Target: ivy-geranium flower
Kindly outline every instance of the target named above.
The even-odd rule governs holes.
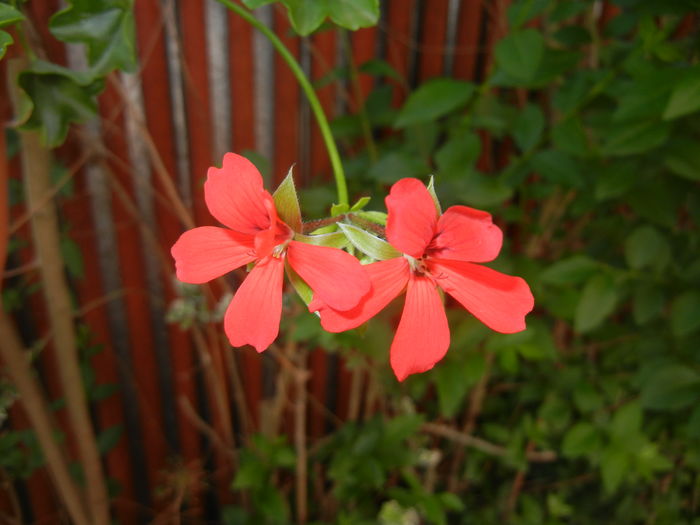
[[[241,156],[229,152],[224,158],[222,168],[210,168],[204,185],[205,201],[210,213],[226,227],[203,226],[184,232],[170,251],[175,259],[177,276],[180,281],[195,284],[204,283],[245,265],[253,263],[253,268],[239,287],[225,313],[224,329],[232,346],[253,345],[259,353],[266,349],[278,335],[282,308],[283,275],[286,262],[324,303],[340,311],[351,309],[369,292],[370,284],[365,271],[356,258],[337,248],[313,245],[295,240],[295,230],[280,219],[272,195],[264,189],[261,175],[252,163]],[[293,226],[300,229],[300,214],[297,223]]]
[[[492,221],[491,214],[464,206],[452,206],[440,216],[436,203],[425,186],[418,179],[406,178],[394,184],[386,201],[387,210],[386,239],[399,252],[398,256],[364,266],[372,283],[372,291],[354,309],[339,312],[320,297],[314,297],[309,307],[320,314],[322,326],[328,331],[339,332],[357,327],[378,313],[393,299],[405,290],[406,299],[402,315],[390,351],[390,363],[398,379],[403,381],[408,375],[429,370],[445,355],[450,343],[448,322],[438,288],[449,294],[477,318],[493,330],[503,333],[514,333],[525,329],[525,316],[534,307],[534,300],[528,285],[522,278],[504,274],[479,264],[494,260],[502,247],[502,232]]]

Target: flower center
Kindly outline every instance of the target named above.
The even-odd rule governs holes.
[[[404,257],[408,260],[411,270],[415,273],[419,275],[429,275],[429,271],[425,260],[423,256],[419,258],[415,258],[404,253]]]

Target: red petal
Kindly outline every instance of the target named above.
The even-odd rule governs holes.
[[[416,258],[421,257],[434,236],[437,220],[437,211],[431,196],[425,186],[418,179],[406,178],[400,180],[392,186],[390,193],[385,200],[388,212],[386,231],[388,241],[397,249]]]
[[[399,381],[403,381],[408,375],[423,372],[431,369],[446,353],[450,343],[450,335],[446,314],[439,294],[434,283],[429,279],[423,276],[413,275],[408,283],[406,301],[402,315],[390,352],[390,359],[392,368]]]
[[[501,249],[503,234],[499,227],[492,223],[492,218],[489,213],[464,206],[452,206],[440,217],[437,227],[437,233],[430,247],[431,255],[441,258],[474,262],[488,262],[496,258]]]
[[[261,175],[252,163],[244,157],[228,152],[224,157],[222,169],[213,167],[209,168],[204,188],[206,204],[210,212],[218,221],[234,230],[245,233],[253,234],[260,230],[267,229],[271,223],[268,211],[264,204],[264,194],[270,195],[264,190]]]
[[[522,278],[503,274],[487,267],[467,262],[446,260],[432,260],[430,266],[432,275],[436,277],[436,282],[476,317],[493,330],[504,333],[513,333],[526,329],[525,316],[534,308],[534,299],[528,285]]]
[[[370,290],[370,284],[369,279],[363,267],[356,258],[340,249],[313,245],[296,241],[292,241],[289,245],[287,251],[288,262],[292,267],[314,292],[317,297],[330,307],[338,310],[345,311],[355,307]]]
[[[231,271],[254,260],[255,256],[252,236],[217,227],[198,227],[183,233],[171,249],[171,253],[175,260],[177,277],[180,281],[196,284],[204,283]]]
[[[370,264],[363,267],[368,275],[372,287],[370,293],[362,299],[356,307],[347,311],[337,311],[327,307],[321,299],[315,295],[309,306],[311,312],[318,311],[321,318],[321,323],[324,329],[330,332],[340,332],[355,328],[362,324],[382,310],[389,302],[399,295],[406,285],[410,272],[408,263],[405,258],[400,257]]]
[[[267,257],[257,264],[239,287],[226,312],[224,322],[225,331],[231,344],[236,347],[249,344],[261,352],[268,348],[278,335],[282,306],[282,295],[284,258]]]

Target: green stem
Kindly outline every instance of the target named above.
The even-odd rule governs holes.
[[[238,15],[262,33],[272,44],[292,71],[304,92],[319,126],[331,163],[337,189],[339,204],[349,204],[346,180],[339,153],[331,132],[329,124],[319,100],[309,80],[295,58],[275,33],[256,18],[247,9],[231,0],[216,0]]]

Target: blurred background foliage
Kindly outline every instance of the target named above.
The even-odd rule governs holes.
[[[614,0],[614,16],[601,20],[602,2],[570,0],[514,0],[504,13],[508,31],[495,44],[491,72],[477,83],[442,76],[418,85],[399,106],[393,103],[393,86],[406,80],[387,62],[377,59],[336,69],[318,83],[351,82],[359,73],[379,79],[362,104],[331,122],[343,153],[351,195],[373,197],[367,209],[381,210],[388,186],[402,177],[434,178],[441,205],[463,204],[490,211],[505,234],[505,247],[492,267],[527,279],[537,300],[526,331],[508,336],[491,332],[448,299],[452,341],[447,357],[431,371],[397,383],[388,366],[388,350],[400,305],[394,305],[364,327],[338,336],[326,333],[291,294],[278,347],[271,350],[286,386],[301,385],[289,398],[296,418],[306,418],[307,354],[316,347],[341,357],[355,377],[348,414],[325,414],[322,437],[299,441],[305,423],[270,433],[251,430],[235,448],[235,466],[226,484],[232,497],[211,511],[223,523],[446,524],[700,524],[700,191],[700,81],[697,1]],[[50,147],[62,143],[71,124],[94,116],[94,98],[109,70],[136,68],[128,3],[101,1],[88,8],[77,1],[52,19],[50,30],[59,39],[88,45],[88,69],[78,72],[37,59],[20,73],[19,83],[32,102],[22,126],[38,130]],[[333,23],[352,31],[376,23],[380,6],[373,0],[311,2],[280,0],[299,34],[332,30]],[[14,430],[5,423],[0,432],[0,468],[8,481],[24,479],[43,462],[32,430]],[[171,305],[169,320],[190,331],[219,320],[222,305],[188,286]],[[85,327],[77,327],[84,385],[92,402],[115,394],[115,385],[96,385],[87,360],[99,350]],[[334,198],[334,187],[320,178],[301,190],[305,218],[326,217]],[[16,278],[2,289],[5,310],[20,312],[39,286]],[[64,222],[61,249],[69,279],[81,279],[85,266]],[[200,480],[185,477],[175,513],[196,510]],[[120,439],[121,428],[103,430],[96,440],[103,454]],[[2,417],[19,396],[9,382],[0,383]],[[0,3],[0,26],[17,22],[19,10]],[[8,129],[9,156],[20,154],[15,131]],[[21,185],[11,180],[10,203],[23,199]],[[12,237],[8,248],[10,255],[23,241]],[[245,0],[251,10],[271,1]],[[0,47],[11,36],[0,30]],[[42,341],[34,342],[33,352],[41,352]]]

